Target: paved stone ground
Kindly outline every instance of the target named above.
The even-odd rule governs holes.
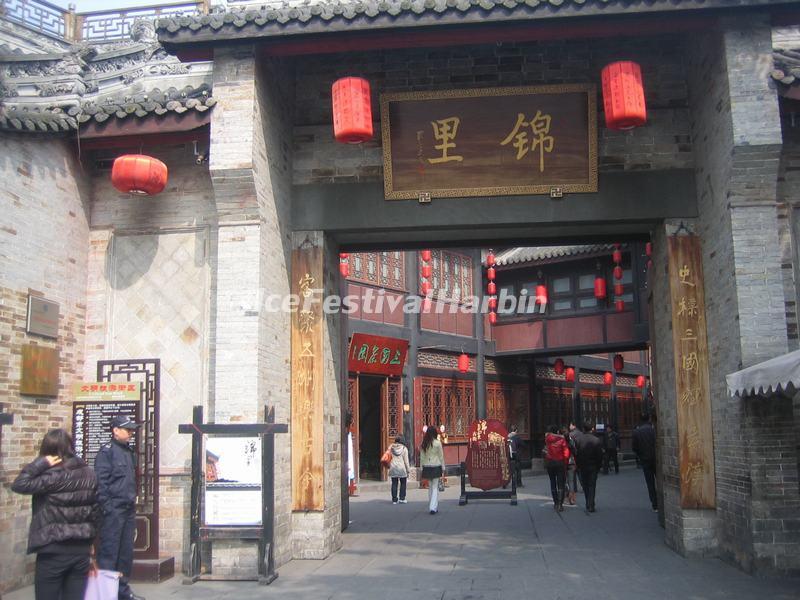
[[[565,512],[556,514],[549,499],[549,483],[545,476],[528,477],[517,507],[510,506],[507,501],[471,501],[467,507],[458,507],[458,489],[453,487],[444,492],[438,516],[428,515],[426,490],[410,489],[408,505],[392,505],[387,494],[366,493],[353,500],[351,512],[352,523],[344,537],[344,549],[324,561],[294,561],[280,568],[278,580],[266,588],[253,583],[200,582],[192,586],[182,586],[179,577],[159,585],[135,585],[136,591],[150,600],[185,599],[197,600],[273,598],[307,600],[407,600],[488,600],[534,598],[561,600],[590,598],[594,600],[741,599],[797,600],[798,580],[758,580],[716,559],[685,560],[665,546],[656,515],[650,510],[642,472],[627,466],[620,475],[599,476],[596,514],[587,514],[579,507],[565,507]],[[33,600],[32,587],[6,595],[6,600]]]

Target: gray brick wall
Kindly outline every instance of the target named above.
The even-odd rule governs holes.
[[[294,180],[295,184],[368,181],[382,181],[379,99],[381,93],[443,89],[590,82],[598,85],[598,110],[602,113],[600,94],[600,71],[605,64],[624,57],[640,62],[643,70],[648,110],[648,126],[624,132],[599,128],[600,169],[604,171],[681,168],[693,167],[684,61],[684,40],[676,35],[647,39],[579,40],[433,49],[391,50],[382,52],[342,54],[298,59],[296,66],[297,113],[294,135]],[[336,143],[333,138],[330,87],[337,78],[354,74],[365,77],[371,83],[375,137],[373,141],[356,146]]]

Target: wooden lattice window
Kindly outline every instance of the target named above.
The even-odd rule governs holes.
[[[449,442],[462,442],[467,441],[469,426],[475,418],[475,384],[471,381],[461,381],[440,378],[420,377],[418,381],[416,402],[418,422],[416,427],[421,430],[422,425],[444,425]]]
[[[584,423],[594,424],[599,423],[610,423],[610,396],[609,392],[587,388],[581,389],[581,398],[582,416]]]
[[[543,437],[545,428],[555,424],[558,427],[566,426],[574,420],[572,396],[572,388],[545,387],[542,390],[541,398],[542,422],[537,429]]]
[[[405,257],[402,251],[351,253],[349,254],[350,271],[349,280],[367,283],[380,287],[402,291],[406,290],[405,273]]]
[[[525,438],[529,438],[530,433],[529,388],[524,384],[505,384],[497,382],[486,382],[487,418],[493,418],[499,420],[507,426],[516,425],[520,435]]]
[[[628,437],[632,434],[632,430],[638,425],[640,417],[643,411],[643,402],[640,394],[628,392],[617,392],[618,426],[618,432],[621,437]]]
[[[440,250],[434,250],[431,256],[432,275],[431,279],[432,295],[437,299],[461,302],[474,295],[472,275],[473,266],[471,257],[453,252]]]

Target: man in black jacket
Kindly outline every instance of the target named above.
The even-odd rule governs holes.
[[[137,495],[134,451],[129,444],[130,439],[138,424],[125,416],[119,415],[111,419],[112,440],[101,447],[95,458],[95,470],[98,480],[98,500],[103,510],[104,516],[100,534],[100,545],[97,556],[98,568],[120,572],[119,600],[145,600],[132,592],[128,583],[132,571],[135,528],[135,516]]]
[[[595,512],[595,496],[597,477],[602,464],[603,454],[602,441],[593,433],[591,424],[586,424],[582,435],[575,437],[576,451],[576,462],[578,471],[584,491],[587,512]]]
[[[641,418],[641,424],[633,431],[632,438],[632,448],[637,456],[642,467],[653,511],[658,511],[658,506],[655,483],[656,465],[656,437],[654,428],[650,421],[650,416],[644,413]]]

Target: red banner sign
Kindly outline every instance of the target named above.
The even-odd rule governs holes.
[[[377,374],[391,376],[401,376],[408,349],[408,341],[406,340],[358,333],[354,333],[350,342],[348,365],[349,371],[365,374]]]
[[[510,481],[510,473],[508,451],[508,432],[503,423],[495,419],[477,420],[469,426],[469,443],[466,460],[466,466],[470,485],[486,491],[507,485]]]

